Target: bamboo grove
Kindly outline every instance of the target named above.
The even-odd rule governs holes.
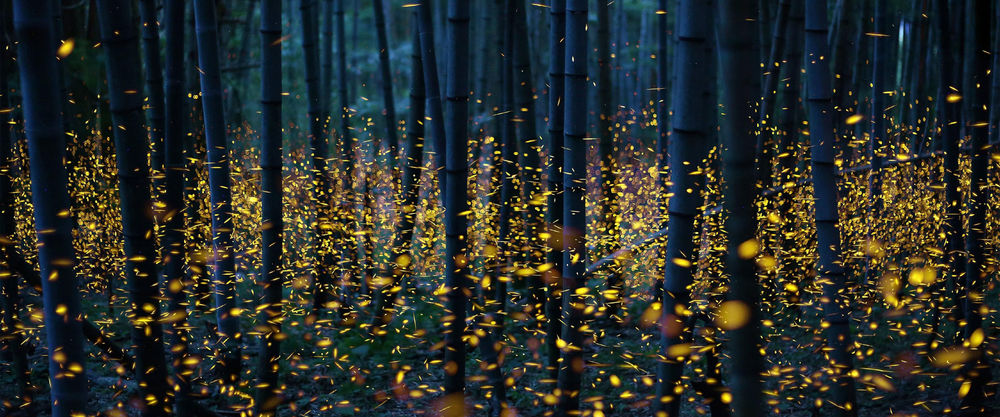
[[[997,332],[1000,181],[1000,5],[990,0],[190,0],[13,0],[0,4],[0,416],[613,416],[986,416],[999,414]]]

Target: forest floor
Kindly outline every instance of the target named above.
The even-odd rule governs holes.
[[[299,307],[293,307],[284,329],[288,336],[283,345],[282,380],[287,389],[283,415],[322,416],[352,415],[379,416],[440,415],[442,376],[443,372],[438,299],[432,293],[410,288],[412,301],[402,308],[385,337],[374,339],[358,326],[337,326],[329,319],[307,325]],[[878,309],[855,320],[857,387],[860,416],[913,416],[953,414],[958,405],[959,367],[935,367],[933,355],[927,355],[926,334],[906,329],[926,325],[928,319]],[[649,315],[648,295],[633,298],[625,317],[638,318],[617,323],[602,318],[589,323],[592,334],[583,350],[588,366],[581,401],[587,415],[652,416],[649,405],[654,396],[659,334],[641,318]],[[767,405],[772,413],[800,417],[825,415],[827,406],[817,408],[816,398],[827,398],[830,381],[823,366],[823,336],[817,314],[808,307],[765,316],[778,318],[763,329],[766,341]],[[542,416],[551,410],[553,381],[547,379],[544,337],[536,322],[517,312],[506,317],[504,373],[509,378],[507,396],[518,416]],[[115,365],[88,344],[91,361],[87,364],[93,410],[109,416],[136,415],[137,389],[130,377],[119,377]],[[693,354],[685,375],[682,416],[711,415],[711,401],[698,394],[706,384],[706,361],[714,340],[721,343],[721,372],[724,385],[734,363],[727,357],[726,335],[700,329],[692,345]],[[193,339],[206,356],[202,363],[202,376],[194,381],[201,406],[222,415],[236,415],[233,404],[246,404],[253,392],[252,382],[246,382],[231,395],[221,396],[210,380],[212,316],[205,311],[192,314]],[[488,415],[491,390],[478,349],[469,348],[467,402],[472,415]],[[12,412],[15,386],[7,358],[2,358],[0,376],[0,416],[45,416],[49,397],[45,389],[39,391],[32,406]],[[38,323],[29,323],[33,351],[30,356],[33,385],[47,387],[46,353],[39,341]],[[251,333],[244,339],[245,381],[253,381],[257,337]],[[98,322],[121,346],[128,346],[128,332],[121,319]],[[1000,360],[994,355],[988,356],[994,375],[1000,375]],[[990,352],[1000,351],[995,341],[990,341]],[[97,311],[88,311],[90,317],[102,316]],[[515,303],[507,311],[519,311]]]

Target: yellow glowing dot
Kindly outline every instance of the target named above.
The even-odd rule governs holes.
[[[720,397],[721,401],[725,404],[730,404],[732,401],[732,394],[729,392],[723,392]]]
[[[724,330],[732,330],[740,328],[747,324],[750,319],[750,309],[744,302],[732,300],[734,301],[727,301],[721,304],[718,309],[718,315],[715,320],[716,325]]]
[[[59,47],[57,51],[57,56],[60,58],[65,58],[72,53],[75,45],[75,42],[73,38],[70,38],[63,41],[63,42]]]
[[[759,242],[755,239],[750,239],[743,242],[738,246],[737,251],[740,258],[745,260],[750,259],[757,255],[759,252],[760,246]]]

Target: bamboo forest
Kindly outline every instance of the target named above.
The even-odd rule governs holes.
[[[0,417],[273,417],[277,416],[580,417],[833,417],[1000,416],[1000,3],[996,0],[2,0],[0,15]]]

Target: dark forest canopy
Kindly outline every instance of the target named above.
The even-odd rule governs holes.
[[[612,416],[986,416],[998,414],[998,272],[1000,185],[1000,7],[995,0],[226,0],[9,0],[0,8],[0,416]]]

